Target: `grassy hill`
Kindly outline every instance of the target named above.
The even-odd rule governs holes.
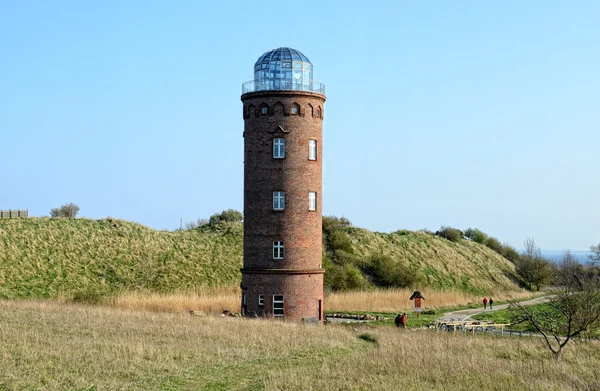
[[[404,265],[417,272],[424,285],[440,288],[457,288],[464,291],[487,293],[499,290],[519,290],[514,264],[491,249],[481,244],[466,240],[453,242],[426,232],[401,230],[390,234],[373,232],[358,228],[348,228],[347,230],[356,252],[359,256],[364,257],[374,253],[386,255]]]
[[[100,220],[31,218],[27,219],[0,220],[0,297],[7,298],[29,297],[71,297],[83,294],[112,294],[121,290],[147,290],[159,292],[189,291],[201,286],[237,286],[241,278],[243,232],[241,224],[224,224],[180,232],[156,231],[138,224],[110,218]],[[348,249],[355,265],[343,265],[338,256],[333,262],[324,262],[330,276],[340,268],[351,268],[366,288],[381,285],[369,275],[374,254],[386,256],[391,265],[404,265],[419,276],[420,287],[453,288],[471,292],[488,292],[502,290],[518,290],[513,264],[485,246],[465,240],[456,243],[422,232],[400,231],[390,234],[375,233],[364,229],[345,227],[343,233],[349,240]],[[327,246],[325,253],[336,251]]]
[[[162,292],[193,289],[198,286],[239,284],[242,259],[242,225],[224,226],[220,229],[193,230],[180,232],[156,231],[138,224],[114,219],[104,220],[32,218],[30,219],[0,220],[0,297],[46,297],[69,296],[79,292],[95,292],[103,294],[110,294],[122,289],[132,290],[145,289]]]

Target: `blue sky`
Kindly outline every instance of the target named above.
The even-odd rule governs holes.
[[[283,45],[302,51],[314,63],[314,77],[327,87],[323,143],[324,173],[323,208],[326,215],[347,216],[355,225],[378,231],[476,227],[520,249],[525,238],[532,236],[543,249],[585,250],[600,241],[600,158],[597,152],[600,144],[598,94],[600,90],[600,3],[592,1],[420,2],[278,2],[26,1],[0,3],[0,209],[29,209],[32,216],[48,215],[50,209],[71,201],[82,207],[79,215],[92,218],[113,217],[134,221],[158,229],[176,229],[181,219],[188,221],[230,208],[243,209],[243,156],[241,84],[253,77],[253,63],[264,52]]]

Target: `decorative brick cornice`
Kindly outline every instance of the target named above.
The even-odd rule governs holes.
[[[306,91],[284,90],[266,90],[262,91],[246,93],[241,96],[241,100],[244,101],[248,99],[263,97],[267,97],[280,96],[284,97],[297,96],[304,96],[318,98],[322,99],[324,103],[326,99],[325,95],[318,93]]]

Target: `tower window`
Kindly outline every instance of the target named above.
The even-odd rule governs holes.
[[[258,297],[258,305],[259,307],[263,307],[264,305],[264,298],[262,294],[259,294]]]
[[[285,192],[280,191],[276,191],[274,192],[273,193],[273,210],[284,210],[285,208]]]
[[[267,115],[268,113],[268,107],[265,106],[261,108],[261,115]]]
[[[281,159],[285,157],[285,139],[283,138],[276,138],[274,139],[273,140],[273,158]]]
[[[273,244],[273,259],[284,259],[284,241],[274,241]]]
[[[317,158],[317,140],[309,140],[309,160],[316,160]]]
[[[291,113],[294,115],[298,115],[299,111],[299,108],[295,106],[291,108]]]
[[[321,108],[317,108],[316,115],[317,118],[321,118]]]
[[[274,295],[273,298],[273,316],[276,317],[284,317],[284,295]]]
[[[309,192],[309,211],[315,211],[316,209],[316,192]]]

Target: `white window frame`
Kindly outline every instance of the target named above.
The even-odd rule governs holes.
[[[259,294],[258,297],[258,305],[259,307],[263,307],[264,305],[264,296],[261,294]]]
[[[315,192],[309,192],[309,211],[316,211],[317,205],[317,193]]]
[[[309,142],[309,160],[317,160],[317,140],[310,139]]]
[[[281,159],[285,158],[285,139],[283,138],[274,138],[273,141],[273,158],[277,159]]]
[[[300,111],[299,107],[295,106],[292,106],[291,111],[291,115],[299,115]]]
[[[274,241],[273,244],[273,251],[272,256],[273,254],[273,259],[280,260],[284,259],[285,253],[284,241]]]
[[[279,294],[281,295],[273,295],[273,302],[272,311],[273,317],[284,317],[285,315],[285,299],[283,294]]]
[[[284,210],[285,208],[285,192],[281,191],[274,191],[273,194],[273,210],[280,211]]]

